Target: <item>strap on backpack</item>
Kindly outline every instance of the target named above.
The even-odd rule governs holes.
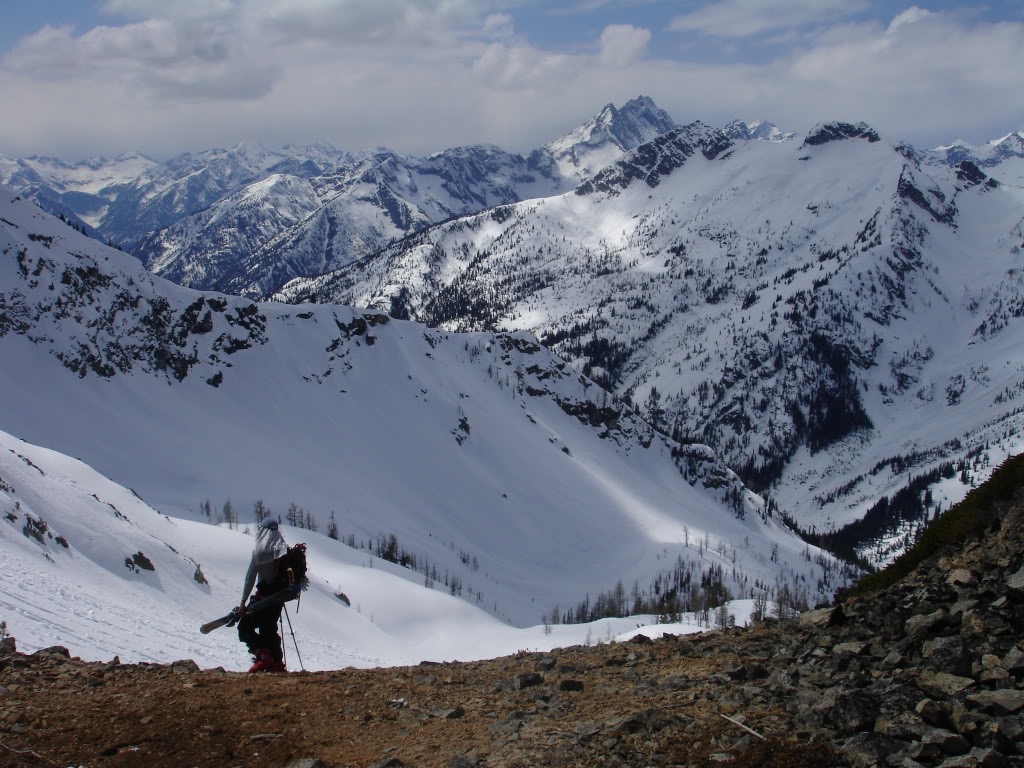
[[[301,598],[301,589],[295,589],[295,576],[292,567],[287,567],[287,576],[289,588],[296,594],[296,600],[295,609],[296,615],[299,611]]]

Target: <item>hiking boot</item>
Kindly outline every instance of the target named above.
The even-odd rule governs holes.
[[[272,672],[281,672],[279,673],[287,672],[286,666],[284,662],[275,660],[270,665],[265,671]]]
[[[255,661],[247,672],[253,673],[267,671],[271,671],[271,667],[277,663],[274,658],[270,650],[266,649],[259,649],[254,653]]]

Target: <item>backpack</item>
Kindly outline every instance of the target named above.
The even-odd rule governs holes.
[[[282,588],[297,585],[300,591],[308,589],[309,583],[307,575],[306,546],[303,542],[287,548],[286,553],[275,560],[275,580]]]

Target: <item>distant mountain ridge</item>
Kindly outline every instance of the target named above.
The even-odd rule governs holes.
[[[196,288],[214,288],[252,297],[266,296],[291,277],[321,273],[364,257],[393,240],[443,220],[496,206],[565,192],[596,167],[600,167],[675,125],[649,98],[638,98],[617,109],[609,104],[594,120],[550,145],[523,156],[489,145],[462,146],[417,159],[382,150],[309,178],[317,198],[305,220],[288,222],[271,215],[254,238],[239,239],[238,233],[251,233],[246,213],[234,211],[232,197],[213,204],[220,210],[213,216],[196,215],[146,237],[132,250],[146,265],[162,274]],[[234,248],[217,248],[218,242],[234,242]]]
[[[52,213],[59,214],[128,249],[152,269],[190,287],[220,290],[255,297],[266,296],[291,277],[320,273],[365,256],[390,241],[440,221],[493,206],[561,193],[638,145],[675,126],[670,117],[645,96],[618,107],[607,105],[597,117],[564,137],[524,156],[486,145],[458,147],[421,158],[403,156],[387,150],[354,155],[326,145],[287,146],[274,150],[244,142],[232,148],[182,154],[162,163],[129,154],[116,161],[98,160],[72,164],[46,158],[0,159],[0,183],[8,183]],[[297,219],[295,189],[308,181],[300,206],[304,215]],[[264,182],[273,176],[291,179],[267,189]],[[256,217],[252,200],[258,195],[264,216]],[[85,193],[73,185],[80,176],[89,188]]]
[[[257,298],[268,296],[290,278],[326,272],[362,258],[389,243],[439,221],[522,200],[561,194],[600,172],[634,149],[679,127],[650,97],[639,96],[618,107],[609,103],[596,116],[562,137],[524,155],[482,145],[453,148],[419,159],[384,150],[356,155],[325,145],[293,146],[271,149],[251,144],[180,155],[161,163],[134,154],[73,164],[51,158],[0,159],[0,183],[8,183],[55,215],[60,215],[90,234],[130,250],[150,268],[190,287],[219,290]],[[1006,160],[1019,157],[1020,135],[1013,134],[979,149],[963,145],[918,152],[921,161],[954,165],[961,159],[974,159],[979,167],[999,167],[1014,183],[1024,179],[1024,159],[1012,170]],[[734,121],[721,130],[731,141],[785,142],[796,138],[766,120]],[[246,191],[249,184],[261,185],[272,176],[288,177],[291,182],[260,191]],[[303,180],[310,185],[297,209],[294,190]],[[255,208],[251,200],[258,195],[262,202]]]
[[[735,120],[723,128],[723,132],[731,139],[735,141],[743,140],[788,141],[794,139],[796,134],[789,132],[784,132],[772,123],[764,120],[759,120],[748,123],[739,120]]]

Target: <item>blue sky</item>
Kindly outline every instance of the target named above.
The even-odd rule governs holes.
[[[20,117],[0,125],[0,154],[46,153],[71,157],[139,150],[155,156],[248,140],[270,144],[324,142],[355,151],[382,145],[408,152],[428,152],[463,143],[488,142],[523,151],[564,134],[608,104],[647,94],[679,122],[769,119],[785,129],[801,132],[826,119],[867,120],[889,139],[929,146],[961,138],[977,144],[1024,128],[1024,102],[1017,73],[1024,71],[1024,4],[1020,0],[905,2],[886,0],[560,0],[32,0],[0,0],[0,101]]]

